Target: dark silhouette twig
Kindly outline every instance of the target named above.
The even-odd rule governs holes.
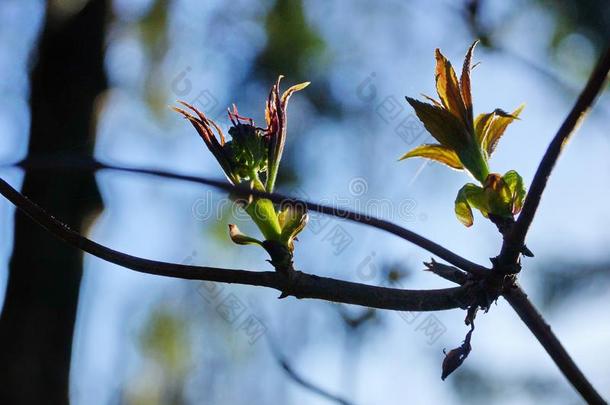
[[[587,379],[563,346],[550,327],[520,287],[516,283],[515,286],[506,290],[503,295],[521,319],[534,335],[568,380],[589,404],[606,404],[606,402]]]
[[[568,353],[534,305],[529,299],[527,295],[516,282],[505,288],[502,294],[520,318],[541,344],[566,378],[589,404],[607,404],[588,380]],[[463,286],[468,280],[468,276],[455,268],[432,261],[426,264],[427,270],[443,278]]]
[[[343,405],[351,405],[351,403],[344,399],[340,397],[330,393],[305,379],[297,373],[287,361],[285,358],[278,358],[278,361],[282,368],[291,379],[295,382],[308,390],[321,396],[329,400],[337,403]]]
[[[28,170],[88,170],[95,171],[108,169],[126,172],[150,175],[192,182],[206,185],[231,192],[240,197],[245,198],[251,196],[267,198],[277,203],[290,202],[306,206],[308,210],[318,212],[323,214],[337,217],[383,230],[402,238],[434,254],[440,258],[467,272],[481,276],[484,276],[489,273],[489,269],[468,260],[432,241],[414,232],[388,221],[371,216],[365,213],[359,213],[346,209],[328,206],[299,199],[275,193],[268,193],[255,190],[242,186],[235,186],[226,181],[210,179],[196,176],[176,174],[154,169],[130,168],[107,164],[88,159],[72,159],[64,157],[44,159],[25,160],[15,165]]]
[[[537,170],[529,190],[521,213],[504,240],[499,259],[500,264],[511,266],[516,263],[525,241],[526,236],[538,207],[549,177],[564,147],[570,138],[574,134],[579,123],[584,117],[604,87],[610,70],[610,46],[601,57],[579,97],[550,144]]]
[[[41,208],[14,189],[4,180],[0,178],[0,193],[26,214],[33,220],[53,234],[73,246],[102,259],[142,273],[186,279],[253,285],[273,288],[298,298],[312,298],[384,309],[407,311],[432,311],[458,308],[470,299],[470,290],[464,287],[429,290],[405,290],[367,285],[312,275],[297,271],[291,280],[281,273],[225,269],[221,268],[193,266],[155,261],[141,258],[113,250],[84,237],[48,214]]]
[[[280,351],[278,347],[276,347],[275,341],[269,337],[268,340],[271,352],[277,362],[289,378],[297,384],[311,392],[339,405],[353,405],[352,403],[343,398],[324,389],[313,383],[305,378],[294,369],[288,360]]]

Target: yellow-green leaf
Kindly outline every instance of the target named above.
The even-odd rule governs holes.
[[[511,217],[511,192],[508,186],[500,175],[496,173],[490,173],[485,182],[484,190],[485,198],[480,201],[483,205],[481,211],[485,216],[489,213],[502,217]],[[473,206],[476,204],[471,201]]]
[[[290,251],[294,251],[294,240],[299,233],[304,229],[307,223],[308,219],[307,211],[305,205],[296,203],[298,204],[289,204],[279,213],[278,218],[281,228],[282,226],[281,237],[281,241],[287,244]]]
[[[304,89],[310,85],[310,82],[305,82],[295,85],[294,85],[289,88],[283,93],[281,98],[281,102],[285,105],[290,97],[294,92],[300,91]]]
[[[483,139],[482,146],[490,157],[496,147],[498,142],[504,133],[508,125],[518,118],[525,105],[521,104],[515,111],[510,114],[506,113],[501,110],[496,110],[494,113],[494,117],[488,127],[485,135]]]
[[[437,161],[457,170],[461,170],[464,168],[459,158],[454,150],[442,145],[434,144],[423,144],[413,149],[402,156],[399,160],[415,157],[419,157]]]
[[[468,136],[466,129],[458,119],[446,110],[440,107],[419,101],[409,97],[405,98],[414,109],[417,116],[431,135],[442,145],[455,150],[463,149],[468,143]]]
[[[495,111],[490,113],[486,113],[480,114],[475,118],[474,123],[474,127],[476,139],[478,145],[483,145],[484,140],[488,129],[495,116]]]
[[[460,85],[461,95],[466,115],[467,123],[472,129],[473,121],[473,107],[471,91],[471,82],[470,78],[471,66],[472,55],[475,47],[479,41],[477,40],[471,45],[466,54],[464,61],[461,75],[460,80]]]
[[[466,110],[463,103],[459,85],[456,74],[449,60],[437,48],[435,52],[436,61],[435,76],[437,92],[441,101],[445,108],[455,116],[466,126]]]
[[[471,206],[471,201],[475,200],[476,201],[483,197],[484,190],[480,187],[472,183],[468,183],[462,187],[459,191],[455,201],[455,208],[454,206],[455,213],[459,221],[467,227],[473,226],[473,216]]]
[[[502,178],[505,183],[510,191],[511,199],[510,203],[511,205],[511,211],[513,215],[517,214],[521,211],[525,197],[526,191],[523,180],[519,174],[516,171],[512,170],[504,174]]]

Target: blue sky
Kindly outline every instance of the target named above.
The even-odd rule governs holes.
[[[449,2],[415,2],[407,7],[400,2],[332,2],[306,1],[306,15],[327,43],[329,89],[348,113],[340,119],[320,118],[311,124],[312,106],[297,94],[291,101],[289,116],[289,136],[303,137],[297,168],[308,172],[298,190],[313,198],[359,208],[385,201],[393,208],[387,217],[479,263],[488,264],[488,258],[497,254],[501,241],[494,226],[476,214],[474,227],[466,230],[453,215],[453,201],[458,190],[469,178],[433,163],[420,170],[422,161],[395,161],[412,146],[394,132],[398,122],[412,114],[403,97],[434,93],[434,48],[439,47],[458,66],[473,38]],[[189,394],[197,399],[198,378],[217,363],[221,377],[209,391],[215,393],[211,403],[245,403],[251,395],[293,403],[326,403],[295,385],[288,384],[271,359],[266,343],[247,344],[235,330],[218,336],[205,325],[223,327],[212,307],[197,295],[197,284],[137,274],[87,255],[74,349],[71,396],[74,404],[109,404],[122,384],[133,382],[144,365],[134,339],[151,309],[161,304],[189,313],[194,352]],[[338,318],[328,303],[290,299],[277,301],[275,292],[230,285],[231,290],[264,322],[307,377],[359,403],[457,403],[461,400],[448,382],[439,382],[442,349],[458,346],[466,332],[461,311],[434,313],[447,332],[430,345],[416,320],[410,324],[393,312],[360,343],[357,363],[346,372],[344,333]],[[104,172],[96,176],[106,207],[89,232],[92,239],[128,253],[152,259],[239,268],[269,269],[264,253],[252,247],[237,247],[216,236],[213,220],[201,221],[192,209],[203,201],[213,211],[224,195],[192,185],[130,174]],[[110,82],[98,128],[95,156],[111,163],[162,168],[220,178],[222,173],[190,127],[170,110],[156,114],[144,99],[150,62],[129,22],[145,11],[149,1],[115,1],[118,22],[112,27],[106,61]],[[229,94],[247,76],[250,63],[267,40],[260,20],[266,10],[247,0],[230,3],[181,1],[171,6],[168,53],[155,70],[166,105],[179,98],[172,84],[184,71],[193,87],[182,97],[193,98],[206,91],[216,100],[218,111],[238,100],[241,112],[260,120],[269,84],[254,83],[244,88],[244,94]],[[550,262],[607,261],[610,221],[607,205],[610,166],[606,116],[610,103],[606,93],[562,156],[546,191],[528,241],[538,260],[525,260],[522,285],[537,300],[536,270]],[[509,128],[490,164],[495,172],[518,169],[528,185],[541,156],[575,98],[513,57],[478,49],[474,60],[483,62],[473,72],[474,113],[526,104],[521,120]],[[414,270],[404,282],[404,288],[439,288],[448,284],[418,270],[430,254],[380,231],[331,219],[319,233],[305,229],[297,245],[296,264],[303,271],[358,281],[365,265],[374,273],[388,263],[400,263]],[[505,388],[493,403],[578,402],[578,398],[525,327],[502,299],[487,315],[479,317],[468,364],[494,381],[527,375],[557,384],[556,392],[527,397]],[[25,155],[29,122],[27,58],[42,17],[40,2],[7,0],[0,4],[0,123],[0,162],[10,163]],[[610,339],[610,314],[602,309],[610,297],[608,290],[562,302],[544,313],[574,358],[604,395],[610,396],[610,368],[604,344]],[[501,43],[512,52],[562,75],[546,53],[554,21],[541,9],[528,5],[502,30]],[[13,209],[4,199],[0,203],[0,292],[4,289],[11,246]],[[595,56],[586,42],[576,35],[563,45],[561,60],[590,66]],[[339,254],[326,235],[337,225],[354,241]],[[512,1],[485,10],[491,22],[501,19],[524,2]],[[390,98],[403,102],[401,112],[395,120],[379,114],[381,103]],[[377,95],[368,101],[359,96],[358,86],[370,77]],[[1,169],[2,176],[18,186],[23,176],[15,169]],[[583,86],[584,78],[564,76],[575,89]],[[259,387],[258,379],[283,387],[276,390]],[[365,185],[354,193],[354,180]]]

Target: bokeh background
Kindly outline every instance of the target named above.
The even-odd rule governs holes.
[[[26,174],[9,166],[28,155],[92,155],[103,162],[221,178],[221,171],[191,127],[167,106],[186,99],[226,126],[225,108],[236,102],[242,113],[263,124],[264,100],[277,74],[285,74],[285,86],[309,79],[311,86],[293,97],[289,111],[289,136],[281,170],[280,192],[371,213],[402,224],[481,264],[496,255],[502,241],[492,224],[478,216],[472,229],[465,229],[453,215],[453,199],[468,177],[419,160],[396,162],[401,154],[429,138],[404,100],[404,95],[434,94],[434,48],[439,47],[458,66],[473,39],[482,39],[474,58],[482,63],[472,72],[475,113],[527,104],[521,120],[510,127],[492,161],[493,171],[519,170],[529,185],[542,153],[569,110],[610,34],[610,8],[607,0],[567,1],[528,0],[494,1],[327,1],[63,0],[1,0],[0,15],[0,174],[53,214],[103,244],[128,253],[157,260],[236,268],[271,269],[262,250],[230,244],[226,226],[231,221],[254,233],[242,213],[232,208],[225,194],[193,184],[113,171],[89,174],[44,171]],[[466,332],[463,311],[401,314],[291,298],[278,301],[276,292],[259,288],[191,282],[139,274],[72,250],[38,229],[0,199],[0,298],[4,303],[0,325],[1,395],[28,403],[65,403],[80,404],[323,404],[331,402],[297,384],[282,367],[282,360],[303,378],[355,404],[439,403],[570,404],[581,401],[535,339],[503,300],[477,319],[471,356],[445,383],[440,380],[443,349],[459,346]],[[527,243],[537,258],[525,260],[521,282],[592,383],[610,398],[609,228],[610,141],[607,134],[610,100],[606,91],[562,157],[550,181]],[[421,270],[431,255],[390,235],[333,218],[313,216],[295,251],[297,268],[312,273],[356,281],[409,288],[441,288],[449,284]]]

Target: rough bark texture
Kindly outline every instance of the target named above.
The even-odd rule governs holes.
[[[39,227],[18,211],[15,220],[14,248],[11,260],[6,297],[0,323],[0,404],[13,404],[68,403],[68,381],[73,333],[82,269],[82,253],[62,243]],[[106,16],[106,0],[91,0],[82,10],[71,16],[58,19],[51,13],[47,13],[31,78],[31,127],[28,153],[29,157],[65,153],[91,155],[94,143],[94,104],[96,97],[107,87],[103,66],[104,25]],[[23,192],[60,216],[75,229],[83,230],[83,222],[102,206],[93,175],[85,173],[63,174],[41,171],[26,174]]]

